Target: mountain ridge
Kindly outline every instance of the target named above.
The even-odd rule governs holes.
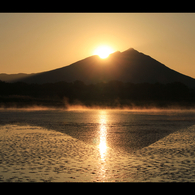
[[[195,88],[195,79],[193,78],[178,72],[168,67],[150,56],[145,54],[138,51],[133,48],[130,48],[122,52],[117,51],[109,55],[108,59],[100,59],[99,56],[95,55],[82,59],[67,66],[39,73],[29,74],[21,74],[22,78],[17,77],[11,80],[11,75],[9,80],[3,80],[10,82],[17,82],[17,81],[29,83],[53,83],[62,81],[69,82],[73,82],[77,80],[81,80],[87,84],[102,82],[108,82],[112,80],[118,80],[123,82],[142,83],[146,82],[149,83],[157,83],[155,82],[164,83],[181,82],[188,86],[188,87]],[[0,74],[0,80],[2,80],[2,74]]]

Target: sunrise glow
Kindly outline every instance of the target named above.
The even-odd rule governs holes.
[[[107,58],[110,54],[114,52],[114,51],[111,47],[107,46],[100,46],[94,51],[94,55],[98,55],[99,57],[103,59]]]

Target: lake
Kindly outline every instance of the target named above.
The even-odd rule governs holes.
[[[163,110],[156,110],[105,110],[37,110],[2,110],[0,112],[0,145],[1,149],[0,166],[0,181],[17,182],[54,182],[58,181],[63,182],[107,182],[160,181],[195,181],[195,164],[195,149],[194,145],[195,129],[193,125],[195,124],[195,111]]]

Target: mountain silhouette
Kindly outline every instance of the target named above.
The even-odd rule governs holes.
[[[118,51],[112,54],[106,59],[100,59],[98,55],[91,56],[64,67],[53,70],[35,74],[23,75],[23,78],[16,78],[8,80],[13,82],[20,81],[28,83],[36,83],[40,84],[45,83],[53,83],[61,81],[72,82],[79,80],[84,82],[87,84],[102,82],[108,82],[112,80],[116,80],[124,82],[141,83],[147,82],[148,83],[154,83],[158,82],[163,84],[175,82],[180,82],[186,85],[191,88],[195,88],[195,79],[192,78],[169,68],[151,57],[135,50],[136,49],[131,48],[123,52]],[[2,74],[0,74],[0,80],[4,80],[2,78]]]
[[[21,73],[15,74],[11,74],[1,73],[0,76],[0,80],[7,82],[12,82],[16,80],[22,79],[28,77],[32,75],[34,75],[34,73],[30,74]]]

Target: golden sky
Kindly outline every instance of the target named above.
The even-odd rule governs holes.
[[[87,57],[93,55],[95,49],[101,45],[107,45],[113,48],[114,51],[123,51],[132,47],[142,53],[149,55],[167,66],[177,71],[195,78],[195,13],[0,13],[0,73],[6,73],[10,74],[17,73],[35,73],[59,68],[70,64]]]

